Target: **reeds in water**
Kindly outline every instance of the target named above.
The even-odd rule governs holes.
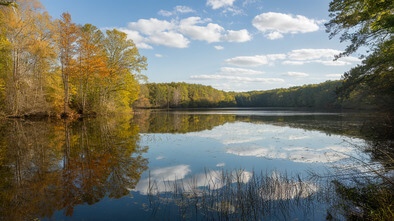
[[[160,211],[166,211],[168,216],[176,213],[182,217],[190,219],[233,220],[258,220],[266,218],[275,219],[287,219],[294,215],[307,217],[314,212],[313,206],[316,201],[319,190],[317,183],[302,181],[300,176],[289,177],[287,174],[281,174],[277,172],[256,173],[243,170],[224,171],[206,170],[204,174],[197,175],[191,178],[172,181],[160,181],[154,180],[149,183],[148,195],[154,212]]]

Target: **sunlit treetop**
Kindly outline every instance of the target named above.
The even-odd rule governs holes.
[[[330,35],[330,39],[341,33],[340,38],[341,42],[347,41],[351,42],[340,56],[349,55],[355,52],[362,46],[366,46],[372,49],[391,39],[392,38],[394,22],[394,1],[390,0],[334,0],[329,4],[329,9],[331,20],[326,25],[326,30]]]

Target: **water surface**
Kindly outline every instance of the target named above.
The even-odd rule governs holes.
[[[358,132],[365,119],[358,115],[347,113],[333,113],[287,110],[225,109],[219,110],[176,111],[141,111],[134,116],[82,120],[73,122],[67,122],[50,120],[44,121],[6,120],[0,122],[0,179],[1,203],[0,216],[6,220],[36,219],[47,220],[121,220],[194,219],[218,218],[213,213],[227,211],[230,215],[239,213],[239,206],[224,202],[215,202],[208,206],[196,203],[196,211],[188,211],[173,195],[186,196],[188,204],[207,193],[216,195],[229,185],[249,184],[254,174],[263,174],[269,180],[278,181],[275,191],[269,193],[259,190],[255,194],[266,202],[272,201],[271,208],[263,213],[266,219],[299,219],[320,220],[325,217],[328,205],[316,202],[313,207],[308,207],[311,198],[319,189],[318,185],[305,181],[287,180],[283,177],[299,177],[306,180],[310,172],[325,174],[333,168],[346,167],[353,156],[368,158],[358,147],[365,143]],[[221,178],[224,173],[229,174],[226,185]],[[298,206],[289,206],[297,198]],[[286,195],[277,191],[287,189]],[[288,202],[288,207],[278,203]]]

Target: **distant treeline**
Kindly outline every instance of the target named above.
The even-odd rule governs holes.
[[[244,107],[305,107],[328,108],[338,107],[340,104],[336,93],[336,89],[342,85],[342,81],[328,81],[318,84],[313,84],[301,86],[293,87],[285,89],[277,89],[265,91],[256,91],[241,93],[236,93],[235,96],[237,106]]]
[[[133,105],[138,108],[182,108],[205,107],[303,107],[326,108],[338,108],[344,105],[348,105],[349,101],[343,102],[337,95],[336,90],[342,85],[343,81],[328,81],[318,84],[313,84],[282,89],[277,89],[265,91],[237,92],[227,92],[215,89],[210,86],[206,86],[197,84],[179,83],[150,83],[142,85],[139,99]]]
[[[236,106],[236,103],[234,93],[230,93],[215,89],[210,86],[206,86],[198,84],[176,83],[150,83],[141,85],[139,99],[134,103],[134,107],[145,108],[164,108],[171,107],[169,108],[178,107],[184,108],[203,107],[231,107]]]

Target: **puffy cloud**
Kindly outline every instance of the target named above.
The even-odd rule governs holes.
[[[236,0],[207,0],[206,6],[210,6],[215,10],[223,7],[227,7],[232,6],[235,1]]]
[[[164,56],[160,54],[155,54],[155,57],[162,58]]]
[[[176,25],[170,22],[164,20],[160,20],[153,18],[149,19],[140,19],[136,22],[130,22],[128,26],[132,31],[137,31],[148,36],[144,37],[145,42],[150,44],[161,45],[169,47],[180,48],[185,48],[189,46],[190,41],[185,37],[181,34],[174,31]]]
[[[272,40],[275,39],[282,38],[285,33],[297,34],[298,33],[304,33],[317,31],[319,28],[319,21],[313,20],[301,15],[293,16],[289,14],[278,13],[272,12],[264,13],[256,16],[251,23],[259,30],[264,33],[267,33],[266,37]]]
[[[243,42],[250,41],[252,38],[248,31],[245,29],[241,29],[243,30],[236,31],[232,30],[228,30],[228,32],[225,36],[224,38],[228,41],[231,42]]]
[[[220,74],[225,75],[257,75],[264,74],[264,72],[260,71],[253,70],[249,69],[238,68],[226,67],[222,67],[219,72]]]
[[[300,72],[287,72],[287,74],[285,74],[286,76],[295,77],[305,77],[309,76],[308,74]]]
[[[205,80],[220,81],[225,80],[238,82],[251,83],[264,83],[269,84],[276,83],[280,83],[284,82],[284,80],[279,78],[256,78],[246,77],[236,76],[218,75],[194,75],[189,77],[192,79],[199,80]]]
[[[137,47],[137,48],[144,49],[152,49],[152,46],[146,43],[147,41],[148,40],[144,37],[140,35],[138,31],[135,31],[123,28],[120,28],[119,31],[121,31],[127,34],[127,38],[133,41]]]
[[[155,18],[150,18],[149,20],[147,19],[140,19],[136,22],[131,22],[127,25],[130,29],[138,31],[146,35],[150,35],[173,29],[174,28],[174,24],[164,20],[159,20]]]
[[[172,32],[160,32],[150,36],[149,41],[150,42],[153,44],[161,45],[169,47],[182,48],[187,48],[190,41],[181,34],[174,32],[170,31]]]
[[[213,47],[217,50],[223,50],[225,48],[222,46],[218,45]]]
[[[284,54],[271,54],[267,55],[263,55],[247,56],[240,56],[225,60],[227,64],[238,66],[254,67],[263,65],[268,64],[273,61],[277,60],[281,60],[286,58],[286,55]]]
[[[182,48],[188,47],[190,42],[189,38],[195,40],[205,41],[209,43],[226,41],[231,42],[243,42],[251,40],[251,36],[246,29],[238,30],[226,30],[218,24],[212,23],[205,24],[211,20],[209,19],[202,19],[199,17],[189,17],[181,20],[175,19],[170,21],[153,18],[147,19],[140,19],[136,22],[131,22],[128,24],[128,28],[122,28],[122,31],[127,32],[130,39],[133,39],[138,45],[137,47],[148,49],[153,47],[149,44],[161,45],[169,47]],[[178,11],[184,12],[191,11],[192,9],[182,6],[174,8]]]
[[[211,23],[209,23],[205,26],[199,26],[195,24],[204,23],[201,19],[200,17],[190,17],[180,21],[179,29],[182,34],[186,35],[195,40],[204,40],[210,43],[215,42],[221,42],[222,32],[224,32],[224,28],[217,24]]]

